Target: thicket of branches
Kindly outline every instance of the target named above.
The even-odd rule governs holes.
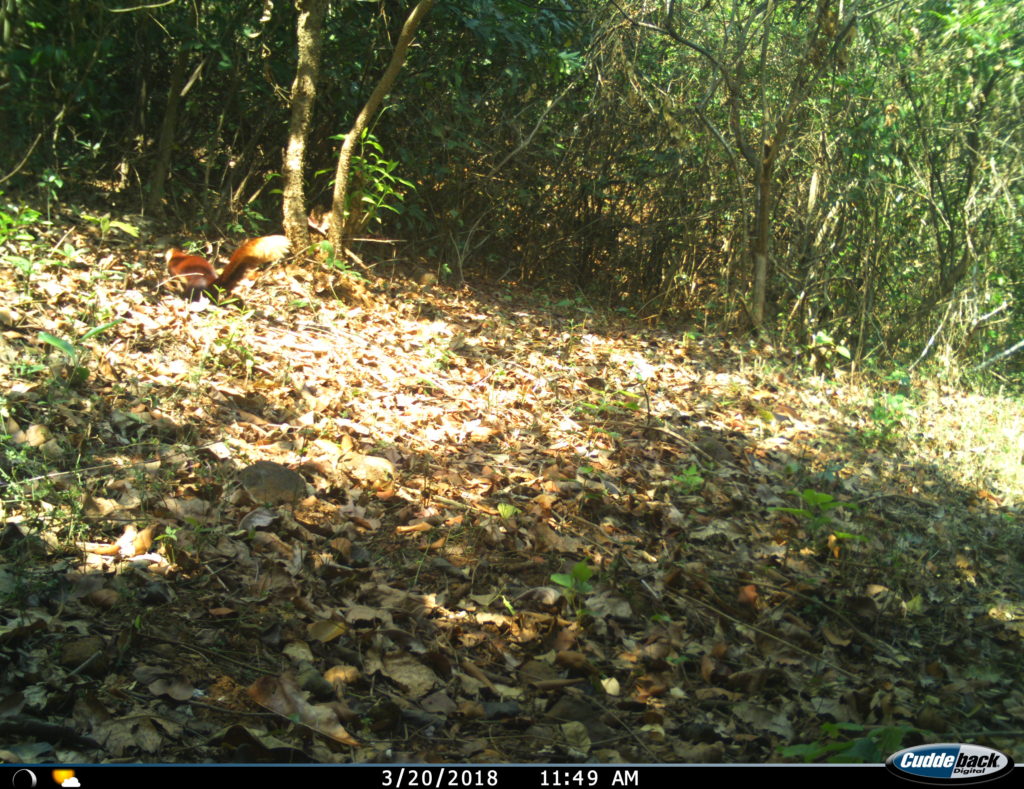
[[[655,2],[648,0],[455,0],[437,3],[419,32],[407,64],[353,164],[353,191],[363,210],[352,226],[360,233],[405,240],[400,252],[454,277],[481,275],[575,292],[643,314],[757,325],[807,345],[847,348],[854,358],[917,360],[931,355],[973,365],[1018,342],[1024,332],[1022,65],[1024,41],[1016,2],[874,2],[859,0]],[[58,3],[14,0],[4,4],[0,69],[0,175],[8,202],[38,188],[47,199],[108,203],[113,211],[159,213],[199,232],[269,229],[281,220],[277,181],[289,118],[288,93],[295,71],[296,4],[263,0],[134,5],[86,0]],[[325,27],[319,89],[307,154],[307,193],[311,206],[328,202],[338,142],[383,70],[410,3],[331,3]],[[1019,357],[1010,356],[995,369],[1020,373]]]

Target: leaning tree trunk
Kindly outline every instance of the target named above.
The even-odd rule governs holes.
[[[410,13],[403,26],[390,61],[379,82],[357,117],[343,142],[339,155],[335,179],[329,237],[337,256],[343,248],[344,213],[348,186],[350,162],[355,146],[369,122],[390,90],[404,62],[407,50],[419,25],[436,0],[420,0]]]

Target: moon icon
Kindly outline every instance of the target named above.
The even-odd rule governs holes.
[[[12,785],[13,789],[34,789],[37,784],[37,779],[35,774],[30,770],[22,768],[16,771],[12,777]]]

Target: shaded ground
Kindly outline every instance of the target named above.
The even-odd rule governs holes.
[[[1024,542],[1020,514],[986,491],[964,486],[932,456],[900,439],[900,413],[869,416],[875,391],[847,377],[836,384],[802,374],[770,348],[641,327],[596,316],[581,301],[551,304],[503,289],[418,289],[398,280],[375,283],[374,306],[355,308],[330,298],[330,281],[302,267],[274,269],[234,306],[201,308],[161,294],[152,250],[92,243],[72,233],[79,255],[20,274],[2,269],[10,306],[0,318],[6,428],[2,473],[6,524],[0,541],[0,710],[1,758],[10,761],[155,761],[758,762],[805,758],[875,759],[920,741],[980,741],[1023,760],[1024,692],[1020,689]],[[262,459],[298,470],[309,485],[304,501],[261,506],[236,481],[239,469]],[[86,339],[88,329],[122,321]]]

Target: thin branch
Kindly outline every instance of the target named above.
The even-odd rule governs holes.
[[[37,145],[40,141],[42,136],[42,132],[40,132],[33,141],[22,159],[9,173],[0,178],[0,184],[1,184],[8,180],[19,172],[25,164]]]
[[[971,373],[985,368],[998,361],[1011,355],[1024,347],[1024,340],[1022,340],[1009,348],[999,353],[994,356],[970,369]]]
[[[165,2],[148,5],[143,5],[131,7],[107,9],[111,13],[127,13],[144,10],[149,10],[167,6],[176,2],[178,0],[165,0]]]

